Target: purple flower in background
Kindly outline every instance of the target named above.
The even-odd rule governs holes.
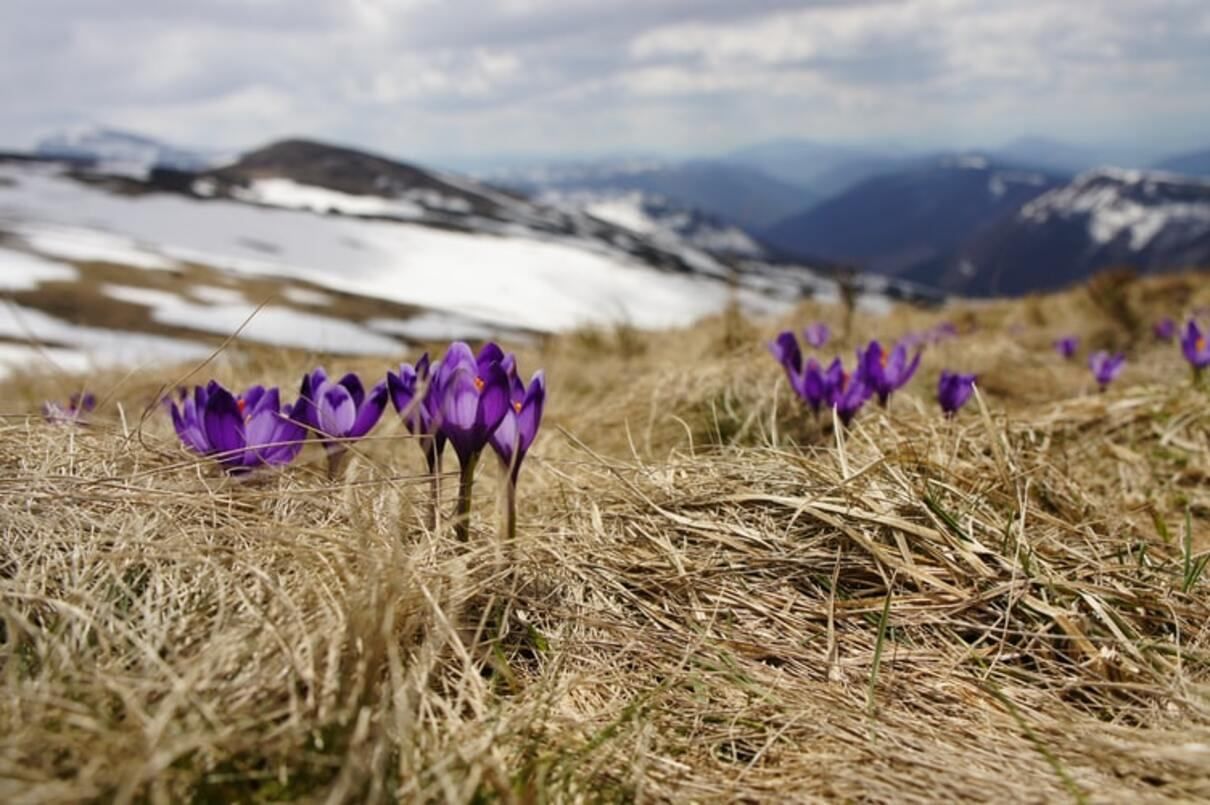
[[[1193,368],[1195,375],[1200,375],[1203,370],[1210,365],[1210,345],[1206,336],[1199,327],[1196,321],[1189,319],[1181,339],[1181,346],[1183,355]]]
[[[855,374],[851,377],[842,371],[838,381],[832,389],[832,403],[843,425],[848,426],[858,411],[873,394],[873,390],[859,374]]]
[[[42,406],[42,413],[46,421],[57,424],[84,424],[87,419],[87,415],[95,409],[96,403],[95,395],[88,393],[77,393],[70,396],[67,406],[62,406],[54,401],[45,401]]]
[[[435,392],[429,356],[427,352],[413,365],[401,363],[398,374],[387,372],[387,385],[392,403],[410,433],[419,437],[430,472],[437,471],[439,460],[446,440],[438,425],[440,414],[438,396]]]
[[[969,399],[973,393],[977,375],[954,373],[943,370],[940,376],[938,386],[938,399],[945,415],[952,418],[957,412]]]
[[[1166,317],[1154,323],[1153,328],[1153,332],[1156,339],[1162,341],[1171,341],[1176,333],[1176,325],[1173,319]]]
[[[1112,355],[1105,351],[1098,351],[1090,355],[1088,364],[1102,392],[1119,375],[1126,359],[1123,353]]]
[[[1053,341],[1053,346],[1060,356],[1066,359],[1071,359],[1075,354],[1079,345],[1079,339],[1075,336],[1067,336]]]
[[[896,345],[888,355],[878,340],[870,342],[864,352],[858,350],[858,366],[857,373],[860,379],[872,392],[877,394],[881,405],[886,406],[892,393],[906,384],[912,377],[919,365],[922,353],[918,350],[909,363],[907,356],[907,347],[901,343]]]
[[[794,333],[790,331],[784,331],[768,344],[770,352],[785,370],[792,386],[796,385],[796,379],[801,373],[803,369],[803,357]]]
[[[826,345],[831,337],[830,329],[824,322],[814,322],[806,327],[803,332],[804,339],[807,344],[813,348],[819,349]]]
[[[279,390],[253,386],[239,396],[235,395],[214,380],[205,387],[195,387],[192,397],[182,390],[179,410],[176,402],[168,401],[174,427],[184,445],[200,455],[215,457],[229,473],[240,474],[261,467],[287,464],[298,454],[306,437],[306,429],[290,418],[291,406],[281,406]]]

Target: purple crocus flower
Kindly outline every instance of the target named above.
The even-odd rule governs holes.
[[[831,334],[830,329],[824,322],[814,322],[806,327],[803,332],[804,339],[807,344],[813,348],[818,349],[823,347],[828,343]]]
[[[945,415],[952,418],[957,412],[969,399],[973,394],[976,375],[970,374],[953,373],[943,370],[940,376],[938,386],[938,399]]]
[[[503,466],[509,470],[511,482],[515,486],[521,464],[540,427],[545,401],[545,383],[544,372],[539,371],[535,373],[527,390],[515,370],[509,374],[509,404],[499,425],[490,437],[490,443],[499,457]]]
[[[1193,369],[1195,376],[1200,376],[1201,372],[1210,364],[1210,344],[1195,320],[1189,319],[1181,339],[1182,353]]]
[[[874,393],[873,389],[862,376],[856,373],[851,377],[842,371],[838,381],[831,389],[831,401],[843,425],[848,426],[857,412]]]
[[[1173,319],[1166,317],[1154,323],[1153,328],[1153,332],[1156,339],[1161,341],[1170,342],[1176,334],[1176,325]]]
[[[445,444],[445,437],[438,426],[440,412],[438,399],[434,389],[429,355],[426,351],[414,365],[401,363],[398,374],[388,371],[387,378],[388,391],[393,405],[410,433],[419,437],[430,472],[437,471],[437,465]]]
[[[771,353],[785,370],[792,386],[796,385],[796,379],[803,371],[803,357],[794,333],[790,331],[782,331],[768,346]]]
[[[96,399],[92,393],[77,393],[70,396],[67,406],[62,406],[54,401],[45,401],[42,406],[42,413],[46,421],[57,424],[84,424],[87,419],[87,415],[95,409]]]
[[[907,355],[907,347],[901,343],[896,345],[889,354],[885,352],[879,341],[875,340],[870,343],[864,352],[858,351],[858,366],[857,373],[865,385],[878,396],[880,405],[886,406],[892,393],[906,384],[914,374],[920,363],[922,352],[918,350],[909,363]]]
[[[331,381],[322,367],[304,376],[300,386],[299,399],[293,409],[292,418],[317,435],[328,456],[330,474],[336,476],[347,452],[346,441],[364,437],[380,418],[385,407],[388,394],[386,381],[379,382],[367,394],[359,377],[351,372],[337,381]]]
[[[1097,351],[1089,356],[1088,364],[1102,392],[1118,376],[1125,362],[1125,355],[1121,353],[1113,355],[1105,351]]]
[[[503,418],[509,406],[509,383],[507,373],[501,365],[503,354],[493,342],[485,346],[477,359],[465,342],[455,342],[450,346],[436,374],[434,391],[438,394],[438,426],[453,448],[463,466],[478,456]]]
[[[1060,356],[1066,359],[1071,359],[1075,354],[1079,345],[1079,339],[1075,336],[1067,336],[1053,341],[1053,346]]]
[[[306,429],[290,417],[291,406],[281,407],[279,389],[254,386],[238,396],[212,380],[206,387],[195,387],[192,399],[182,390],[180,410],[175,402],[169,402],[174,428],[185,446],[201,455],[215,457],[230,474],[241,474],[259,467],[288,464],[298,454],[306,437]]]
[[[799,377],[796,390],[801,398],[805,401],[816,415],[824,404],[832,405],[835,390],[843,376],[843,367],[839,358],[836,358],[825,371],[815,359],[809,359],[802,373]]]
[[[432,392],[437,403],[437,426],[453,448],[460,461],[460,488],[455,527],[458,538],[465,542],[469,537],[469,523],[474,472],[480,455],[510,407],[510,382],[505,365],[512,365],[497,345],[489,342],[475,355],[466,343],[456,342],[450,346],[435,373]]]

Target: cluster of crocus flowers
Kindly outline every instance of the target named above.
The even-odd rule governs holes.
[[[539,370],[526,385],[518,372],[516,358],[489,341],[476,355],[466,343],[454,342],[440,361],[432,364],[426,353],[415,365],[405,364],[368,390],[357,375],[349,373],[335,381],[321,367],[303,376],[297,402],[283,406],[279,389],[255,386],[237,395],[214,380],[167,401],[175,430],[184,445],[197,454],[215,459],[231,474],[244,474],[261,467],[287,465],[297,456],[312,433],[327,453],[329,474],[337,476],[351,442],[366,436],[379,420],[389,399],[422,448],[434,487],[432,526],[437,526],[442,452],[450,444],[461,465],[456,527],[459,538],[468,539],[473,478],[480,456],[490,445],[507,477],[507,532],[515,536],[516,487],[521,466],[540,428],[545,400],[545,377]]]
[[[96,397],[91,393],[76,393],[71,396],[66,405],[61,405],[55,401],[45,401],[42,406],[42,415],[49,422],[56,424],[83,424],[87,422],[88,415],[96,408]]]
[[[243,474],[262,467],[286,465],[300,453],[307,430],[291,417],[292,406],[281,406],[279,389],[256,385],[237,395],[215,381],[211,381],[205,386],[196,386],[191,394],[184,390],[179,392],[179,402],[168,401],[174,429],[184,445],[199,455],[213,458],[231,474]]]
[[[945,416],[952,419],[974,393],[974,387],[977,376],[973,374],[954,373],[943,369],[938,384],[938,400]]]
[[[1102,350],[1093,353],[1089,356],[1088,365],[1101,391],[1105,390],[1112,381],[1120,374],[1125,362],[1125,355],[1121,353],[1113,354]]]
[[[514,355],[505,355],[498,345],[488,342],[476,355],[466,343],[455,342],[437,364],[431,364],[426,353],[415,365],[401,364],[398,374],[389,372],[387,380],[390,398],[408,430],[418,437],[433,480],[433,524],[439,507],[441,461],[445,444],[450,444],[459,460],[460,477],[455,529],[460,539],[468,539],[474,471],[483,452],[490,444],[506,474],[506,531],[509,537],[515,536],[516,488],[521,465],[540,428],[545,399],[544,373],[537,372],[527,387],[521,378]]]
[[[915,373],[921,358],[919,350],[909,360],[907,344],[899,343],[888,352],[877,340],[857,350],[855,367],[852,372],[846,371],[840,358],[835,358],[825,369],[814,357],[805,360],[793,331],[783,331],[769,345],[770,351],[785,371],[790,386],[805,404],[816,414],[824,407],[834,410],[842,423],[847,425],[870,398],[877,396],[882,405],[886,406],[893,392],[904,386]]]

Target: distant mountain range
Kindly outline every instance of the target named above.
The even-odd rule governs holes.
[[[110,129],[71,131],[42,140],[34,153],[104,175],[133,177],[130,193],[153,187],[193,196],[351,216],[410,222],[470,233],[552,238],[615,254],[664,271],[715,276],[777,277],[776,283],[814,287],[840,263],[909,284],[891,284],[892,292],[914,294],[919,284],[971,294],[1020,293],[1074,281],[1106,265],[1131,264],[1147,271],[1210,264],[1201,223],[1210,213],[1203,184],[1172,174],[1210,175],[1210,152],[1195,152],[1158,162],[1165,175],[1090,168],[1109,152],[1028,136],[989,152],[924,156],[798,140],[774,141],[712,158],[681,161],[629,158],[511,168],[477,180],[347,148],[305,140],[285,140],[219,163],[217,156]],[[1105,237],[1114,220],[1135,222]],[[886,280],[871,278],[869,288],[886,284]]]
[[[1164,159],[1154,165],[1157,170],[1165,171],[1188,176],[1210,178],[1210,148],[1178,155]]]
[[[1210,268],[1210,183],[1161,173],[1100,169],[1084,173],[1068,184],[1043,193],[977,233],[946,257],[922,263],[902,275],[959,293],[981,295],[1015,295],[1057,288],[1083,279],[1099,269],[1126,265],[1144,273],[1185,268]]]
[[[1039,195],[1062,184],[1065,178],[1039,170],[993,161],[979,154],[923,159],[899,170],[867,179],[842,194],[794,215],[761,233],[768,242],[790,253],[819,255],[827,259],[852,263],[882,274],[899,275],[920,264],[944,258],[982,228]]]
[[[611,193],[640,192],[651,197],[672,200],[684,207],[696,209],[752,231],[757,231],[818,200],[815,194],[803,188],[775,178],[748,166],[712,160],[694,160],[674,163],[649,160],[620,160],[605,162],[558,164],[503,171],[487,175],[489,180],[526,193],[549,191]]]
[[[94,126],[83,126],[44,136],[35,146],[34,154],[41,157],[87,163],[107,173],[137,176],[146,176],[153,167],[183,170],[202,170],[216,163],[222,157],[217,153],[210,153],[166,144],[146,136],[110,128]]]

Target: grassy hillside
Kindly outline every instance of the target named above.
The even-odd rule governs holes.
[[[497,537],[494,460],[482,467],[470,543],[426,528],[427,483],[420,451],[389,411],[338,481],[329,481],[313,445],[295,465],[250,481],[234,482],[180,448],[157,398],[177,385],[214,378],[239,386],[266,381],[294,388],[313,360],[287,352],[227,351],[209,365],[168,371],[12,378],[0,392],[0,799],[11,802],[138,801],[646,801],[1202,799],[1210,796],[1210,582],[1198,571],[1210,539],[1210,390],[1195,388],[1177,346],[1153,341],[1147,323],[1210,304],[1210,281],[1192,275],[1138,283],[1105,281],[1058,296],[862,318],[837,349],[850,361],[855,344],[953,321],[963,334],[928,350],[918,376],[884,411],[868,407],[842,435],[806,416],[763,345],[780,329],[821,317],[839,327],[838,308],[807,306],[782,322],[747,321],[734,312],[675,333],[583,332],[518,347],[523,370],[547,369],[547,420],[521,476],[519,534],[512,544]],[[1127,349],[1124,375],[1099,395],[1083,362],[1063,362],[1049,342],[1073,331],[1089,345]],[[86,385],[102,399],[89,427],[50,425],[34,413],[43,399],[62,398]],[[941,368],[979,372],[980,397],[947,422],[933,395]],[[327,361],[328,369],[382,376],[382,361]]]

